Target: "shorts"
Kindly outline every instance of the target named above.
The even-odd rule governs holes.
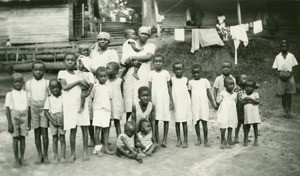
[[[13,130],[13,134],[12,132],[13,137],[28,136],[28,110],[18,111],[20,110],[11,110],[11,118],[13,126],[14,132]]]
[[[278,78],[277,87],[277,95],[293,94],[297,93],[296,92],[296,87],[294,77],[293,75],[289,80],[285,81],[283,81],[279,79]]]
[[[54,135],[61,134],[59,135],[64,135],[65,133],[64,127],[63,124],[63,113],[62,112],[53,114],[51,112],[51,117],[60,125],[57,127],[55,127],[51,122],[50,120],[50,126],[51,134]]]
[[[93,121],[93,126],[105,128],[109,127],[110,123],[111,116],[111,112],[104,109],[100,109],[102,110],[94,110],[93,113],[94,116]]]
[[[48,128],[49,124],[48,121],[49,121],[47,117],[45,116],[44,109],[44,101],[31,101],[31,125],[32,129],[36,129],[40,127],[44,128]]]

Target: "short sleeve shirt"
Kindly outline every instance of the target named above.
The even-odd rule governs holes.
[[[107,83],[103,84],[97,83],[96,85],[95,83],[92,93],[92,97],[94,98],[93,103],[93,110],[99,110],[104,109],[108,111],[111,111],[111,102],[110,102],[112,98],[112,90],[111,86]]]
[[[282,53],[281,53],[277,55],[275,59],[272,67],[273,69],[277,69],[281,71],[287,71],[291,72],[293,67],[297,65],[298,65],[298,63],[296,59],[292,53],[287,53],[287,55],[285,59],[284,58],[282,55]]]
[[[222,91],[223,90],[225,90],[224,83],[224,79],[225,77],[222,73],[220,76],[216,77],[215,81],[214,82],[213,87],[218,89],[218,93]],[[236,82],[235,78],[231,75],[228,76],[233,79],[235,84],[236,84]]]
[[[48,97],[47,97],[44,107],[44,109],[48,110],[52,113],[54,113],[52,114],[58,113],[63,111],[63,101],[62,96],[56,97],[52,95]]]
[[[30,80],[26,82],[26,89],[28,96],[29,100],[41,101],[45,100],[45,99],[49,94],[48,86],[50,81],[43,78],[39,80],[37,80],[33,78],[33,79]]]
[[[11,109],[23,111],[23,110],[27,110],[28,106],[28,102],[27,93],[23,90],[18,91],[14,89],[12,91],[7,93],[6,95],[5,102],[4,106],[9,108]]]
[[[106,67],[106,65],[110,62],[119,62],[118,57],[118,56],[117,52],[113,49],[107,49],[104,53],[100,54],[98,50],[93,50],[90,55],[92,60],[91,63],[91,68],[95,70],[99,67],[101,66]]]

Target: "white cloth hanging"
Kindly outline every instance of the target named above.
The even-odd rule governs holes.
[[[205,47],[215,45],[224,46],[224,44],[217,31],[216,28],[213,28],[209,29],[199,29],[199,36],[201,47]]]
[[[243,42],[244,46],[247,46],[249,42],[248,39],[246,31],[246,28],[241,25],[237,25],[235,26],[231,26],[230,29],[231,34],[234,41],[235,53],[235,64],[237,64],[237,50],[239,45],[241,41]]]
[[[191,13],[189,8],[187,8],[186,11],[186,21],[191,21]]]
[[[199,50],[200,46],[199,37],[199,30],[201,29],[192,29],[192,40],[191,53],[193,53],[198,50]]]
[[[174,33],[175,41],[179,41],[183,42],[185,39],[185,33],[184,29],[174,29]]]
[[[253,30],[254,34],[255,34],[259,33],[263,31],[262,21],[260,20],[256,21],[254,21],[253,24]]]

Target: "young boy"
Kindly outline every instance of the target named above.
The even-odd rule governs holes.
[[[133,40],[136,38],[136,34],[134,30],[132,29],[128,29],[124,31],[124,35],[127,40],[126,41],[123,45],[123,49],[125,47],[129,48],[129,50],[133,50],[135,52],[139,52],[143,50],[143,48],[139,48],[136,46],[136,42]],[[120,77],[123,79],[127,72],[128,72],[129,68],[130,67],[126,67],[128,65],[132,64],[134,67],[134,73],[132,74],[138,81],[139,79],[139,78],[137,74],[139,69],[141,65],[141,62],[137,61],[132,61],[129,59],[127,59],[124,64],[125,66],[126,68],[125,69],[122,73]]]
[[[31,127],[29,122],[28,124],[28,104],[27,93],[23,90],[22,90],[24,83],[23,75],[19,73],[15,73],[12,75],[12,79],[13,83],[12,82],[13,89],[12,91],[7,93],[6,96],[5,101],[6,113],[8,124],[8,132],[12,134],[13,138],[13,150],[15,158],[15,162],[14,167],[18,169],[21,165],[23,166],[27,165],[26,164],[24,160],[25,146],[25,138],[28,134],[28,129],[29,131]],[[20,143],[20,148],[19,145],[19,141]],[[19,153],[20,150],[20,155]]]
[[[48,89],[49,81],[43,78],[45,70],[45,64],[40,61],[36,61],[32,64],[32,68],[33,78],[26,82],[26,90],[28,95],[29,101],[29,116],[31,120],[31,126],[34,130],[35,138],[35,142],[38,154],[38,158],[35,164],[39,164],[43,163],[48,164],[50,163],[48,159],[48,145],[49,141],[48,136],[48,120],[44,112],[44,106],[46,99],[48,96]],[[43,140],[43,153],[42,150],[41,135]]]
[[[276,57],[274,62],[272,68],[276,70],[278,79],[277,88],[277,93],[280,97],[281,95],[283,109],[284,111],[284,116],[288,118],[291,118],[291,114],[292,94],[296,93],[296,90],[294,76],[295,66],[299,65],[296,59],[293,54],[288,52],[289,47],[289,43],[285,40],[281,40],[281,53],[279,53]]]
[[[51,94],[46,100],[44,108],[45,110],[45,116],[49,119],[50,123],[50,127],[53,138],[53,148],[54,158],[56,163],[59,163],[58,150],[58,139],[60,140],[61,146],[61,154],[62,156],[61,161],[64,162],[66,158],[65,157],[66,146],[65,139],[65,132],[63,128],[63,102],[61,94],[62,88],[60,83],[56,79],[52,79],[51,81],[50,79],[49,87]]]

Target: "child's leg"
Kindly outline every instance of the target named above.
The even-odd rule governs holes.
[[[287,111],[286,109],[287,113],[287,118],[291,118],[291,111],[292,99],[292,95],[290,94],[286,94],[286,107]]]
[[[78,113],[81,113],[84,109],[86,97],[85,96],[85,90],[82,90],[81,95],[80,110],[79,108]]]
[[[114,124],[116,129],[116,133],[117,137],[119,136],[121,132],[120,121],[121,120],[115,119],[114,120]]]
[[[254,135],[255,139],[254,140],[254,146],[258,146],[258,125],[256,122],[254,125],[253,123]]]
[[[168,121],[164,121],[164,130],[162,143],[162,147],[166,147],[167,139],[168,132],[169,126],[169,122]]]
[[[89,160],[87,149],[88,147],[88,126],[81,126],[82,133],[83,143],[83,161],[85,161]]]
[[[220,149],[225,149],[226,147],[226,142],[225,138],[226,128],[220,128],[221,136],[221,145]]]
[[[159,121],[157,120],[155,120],[155,135],[156,141],[159,145]]]
[[[65,135],[60,134],[59,138],[60,137],[61,149],[61,153],[62,159],[61,157],[61,162],[65,162],[66,156],[65,158],[66,148]]]
[[[74,162],[76,158],[75,150],[76,144],[76,137],[77,129],[76,127],[70,130],[70,140],[71,156],[71,162]]]
[[[197,143],[195,143],[195,145],[200,146],[201,144],[200,128],[199,122],[201,121],[199,120],[198,120],[195,125],[195,129],[197,137]]]
[[[19,146],[18,144],[20,140],[20,137],[13,137],[13,149],[15,160],[14,168],[15,166],[15,168],[19,168],[20,166],[19,153],[19,149],[18,145]]]
[[[99,153],[101,148],[100,139],[100,134],[102,130],[101,131],[101,127],[95,126],[95,148],[93,152],[95,154]]]
[[[157,144],[152,144],[148,150],[145,154],[148,156],[149,156],[153,155],[151,154],[155,152],[159,145]]]
[[[24,157],[26,145],[25,138],[25,136],[20,136],[20,163],[22,166],[26,166],[28,164],[26,163],[25,162]]]
[[[188,146],[188,131],[187,122],[182,122],[183,127],[184,139],[183,143],[182,148],[187,148]]]
[[[90,138],[90,142],[88,146],[89,147],[94,147],[95,143],[95,139],[94,136],[95,138],[94,133],[94,126],[92,124],[92,120],[90,120],[89,132]]]
[[[44,162],[45,164],[49,164],[50,163],[48,157],[48,147],[49,141],[48,132],[48,128],[44,128],[40,127],[43,140],[43,152]]]
[[[103,128],[103,130],[102,130],[104,134],[104,151],[106,154],[110,154],[110,155],[114,154],[114,152],[109,150],[108,147],[109,134],[108,133],[109,128],[107,127],[108,128]]]
[[[227,141],[229,145],[233,145],[234,144],[232,140],[232,128],[228,128]]]
[[[138,61],[133,61],[132,63],[134,67],[134,71],[133,76],[138,80],[139,80],[139,76],[137,74],[139,69],[141,65],[142,64]]]
[[[177,142],[176,147],[181,147],[182,144],[180,134],[180,122],[175,122],[175,127],[177,139]]]
[[[35,164],[41,164],[43,162],[43,158],[41,144],[41,129],[40,127],[35,129],[34,130],[35,142],[37,151],[38,153],[38,158],[35,162]]]
[[[52,144],[53,148],[54,158],[56,165],[59,161],[58,152],[58,134],[54,135],[53,136],[53,146]]]
[[[284,116],[288,115],[287,114],[287,99],[286,95],[282,95],[281,98],[282,100],[282,104],[284,112]]]
[[[205,147],[210,147],[210,144],[208,142],[208,132],[207,121],[203,120],[200,122],[202,122],[204,137],[204,143]]]
[[[234,143],[239,143],[239,139],[238,138],[240,137],[238,137],[240,129],[240,128],[242,124],[239,120],[238,123],[238,124],[236,128],[235,129],[235,136]]]
[[[127,112],[126,115],[126,123],[130,117],[132,112]]]
[[[244,142],[243,146],[247,146],[248,144],[248,136],[250,128],[250,124],[244,124]]]

